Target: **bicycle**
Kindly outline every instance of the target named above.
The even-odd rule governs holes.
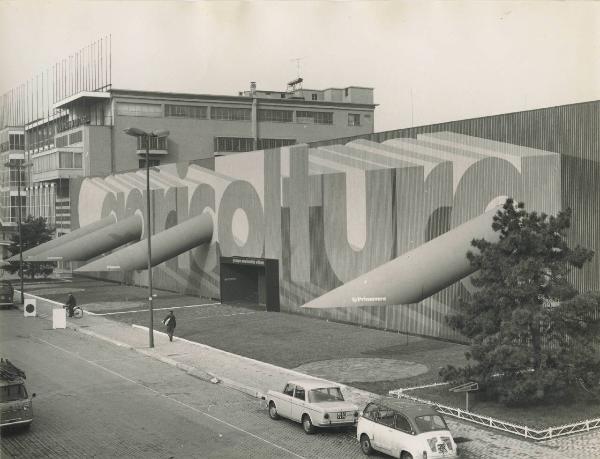
[[[75,306],[73,309],[73,314],[72,318],[74,318],[78,319],[83,317],[83,309],[79,306]],[[62,308],[68,309],[66,305]]]

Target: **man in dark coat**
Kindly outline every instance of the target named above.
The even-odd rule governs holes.
[[[168,315],[167,315],[163,321],[163,322],[167,327],[167,331],[169,338],[172,343],[173,339],[173,336],[176,325],[176,319],[172,310],[171,310]]]
[[[74,313],[74,308],[75,308],[77,304],[75,299],[72,293],[69,293],[65,306],[68,312],[68,317],[73,317]]]

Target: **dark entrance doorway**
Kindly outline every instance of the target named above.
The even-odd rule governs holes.
[[[241,257],[220,257],[220,270],[221,302],[225,303],[242,304],[246,306],[252,306],[269,311],[279,311],[279,275],[278,260],[272,259]]]

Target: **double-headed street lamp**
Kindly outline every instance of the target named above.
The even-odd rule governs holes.
[[[150,143],[152,138],[164,137],[168,136],[169,131],[165,130],[155,130],[150,133],[138,128],[129,128],[124,130],[125,134],[138,138],[145,139],[146,143],[145,165],[146,167],[146,221],[147,243],[148,280],[149,325],[149,347],[154,348],[153,327],[153,302],[152,279],[151,246],[150,206],[150,175],[149,159]]]

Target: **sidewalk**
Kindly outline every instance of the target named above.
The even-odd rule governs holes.
[[[148,348],[149,335],[147,327],[110,319],[108,317],[86,313],[82,319],[68,319],[67,328],[110,342],[115,345],[125,347],[168,364],[196,378],[237,390],[259,399],[270,389],[281,389],[289,379],[314,377],[297,371],[246,357],[193,341],[177,337],[170,343],[165,333],[154,330],[154,348]],[[481,458],[501,458],[510,457],[533,458],[572,457],[593,457],[600,447],[600,435],[598,431],[570,437],[564,441],[556,440],[540,443],[533,443],[447,418],[454,437],[463,439],[460,445],[466,457]],[[346,398],[352,401],[362,409],[371,400],[381,396],[340,383]],[[62,303],[26,293],[26,297],[36,297],[38,313],[42,318],[52,320],[52,308],[62,308]],[[140,306],[133,303],[133,308]]]
[[[148,348],[149,338],[148,328],[136,324],[130,325],[87,313],[80,319],[67,319],[67,328],[110,342],[115,345],[132,349],[150,357],[155,358],[180,369],[195,377],[230,387],[260,399],[270,389],[283,388],[288,379],[299,378],[318,379],[302,373],[238,355],[175,336],[173,342],[169,342],[168,335],[155,329],[154,334],[154,348]],[[38,313],[41,317],[51,320],[53,308],[63,308],[61,303],[26,293],[25,298],[36,298]],[[359,406],[363,406],[371,400],[380,396],[368,392],[342,385],[344,394]]]

